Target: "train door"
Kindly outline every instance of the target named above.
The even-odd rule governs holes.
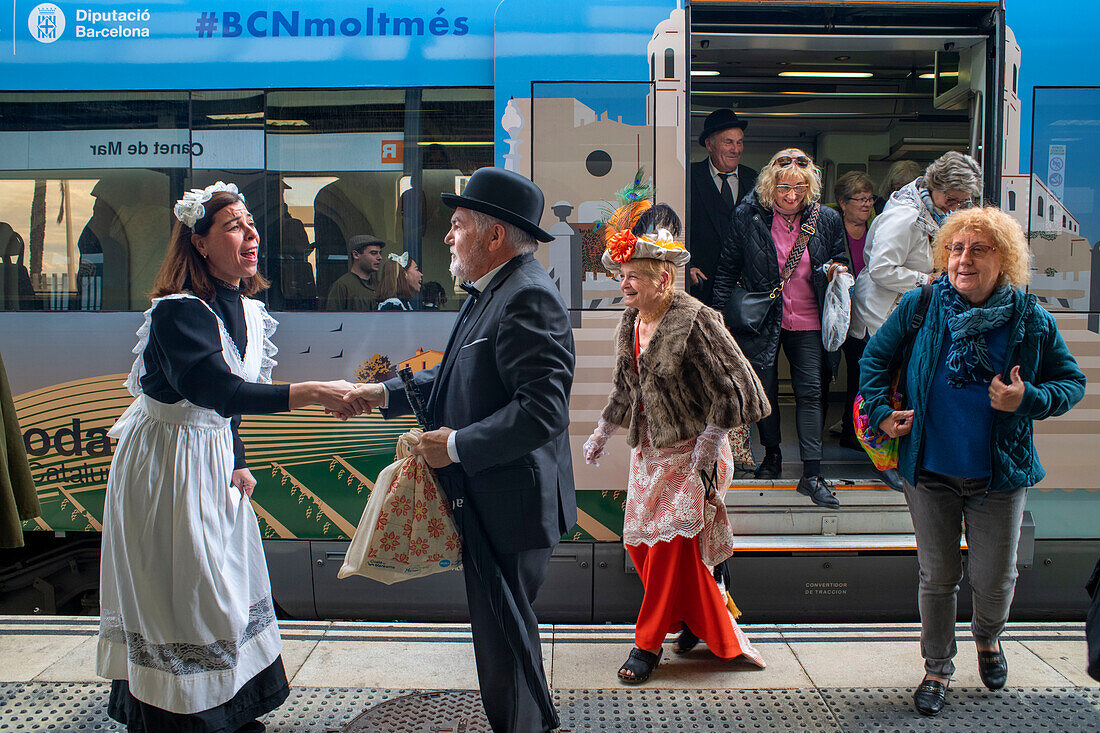
[[[985,198],[996,202],[1000,195],[1004,24],[999,3],[977,3],[960,9],[946,3],[800,4],[693,1],[689,6],[690,125],[686,132],[690,162],[704,160],[708,152],[697,142],[707,114],[725,107],[747,122],[741,163],[759,171],[780,148],[799,147],[823,169],[822,204],[834,203],[833,188],[838,178],[853,170],[871,177],[876,197],[884,194],[883,181],[899,161],[911,161],[921,168],[950,149],[970,153],[983,165]],[[788,362],[780,355],[780,408],[784,465],[781,480],[766,484],[748,481],[735,487],[730,501],[735,532],[750,549],[903,548],[912,546],[911,526],[902,496],[883,487],[863,451],[840,446],[837,435],[845,400],[845,363],[828,389],[829,400],[824,429],[823,474],[837,485],[841,509],[824,512],[793,491],[802,470]],[[752,441],[757,460],[764,454],[756,434]],[[704,205],[692,198],[689,210]]]

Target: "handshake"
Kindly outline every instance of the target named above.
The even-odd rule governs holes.
[[[353,384],[344,380],[336,380],[328,382],[304,382],[292,384],[290,388],[290,408],[294,409],[314,404],[322,406],[327,414],[331,414],[342,420],[362,414],[368,414],[381,405],[385,397],[385,391],[381,384],[373,383],[363,383]]]

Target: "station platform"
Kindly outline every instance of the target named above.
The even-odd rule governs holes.
[[[936,718],[921,718],[913,708],[910,694],[922,675],[918,624],[743,625],[744,630],[769,663],[766,669],[715,659],[702,645],[683,657],[671,653],[672,636],[666,641],[664,658],[648,683],[639,687],[620,684],[615,673],[633,645],[633,628],[627,625],[547,625],[541,628],[546,668],[564,730],[573,731],[952,731],[1100,731],[1100,686],[1085,674],[1086,648],[1082,623],[1011,623],[1002,640],[1009,665],[1009,686],[997,693],[982,687],[967,624],[958,624],[958,667],[944,712]],[[480,710],[469,625],[283,621],[284,661],[292,687],[291,698],[263,721],[272,733],[364,733],[368,731],[489,731]],[[0,731],[122,731],[104,712],[109,685],[93,673],[98,619],[93,617],[0,616]]]

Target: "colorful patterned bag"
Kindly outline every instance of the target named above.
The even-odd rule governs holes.
[[[459,568],[461,556],[460,540],[447,499],[439,487],[434,473],[420,457],[411,455],[410,445],[422,433],[418,428],[398,438],[396,461],[380,472],[348,549],[344,563],[338,573],[338,578],[360,575],[388,584],[411,578]]]
[[[887,368],[891,381],[889,404],[894,411],[904,410],[904,397],[907,368],[911,354],[913,341],[925,318],[932,293],[932,284],[924,284],[907,330],[892,356]],[[857,438],[872,461],[877,470],[882,471],[898,467],[900,438],[892,438],[875,426],[870,425],[869,415],[864,408],[864,400],[862,394],[857,394],[853,406],[854,429]]]

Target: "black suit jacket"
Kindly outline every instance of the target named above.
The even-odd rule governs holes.
[[[505,553],[553,546],[576,521],[576,503],[568,433],[568,409],[575,362],[574,343],[567,308],[542,265],[529,254],[517,256],[504,265],[479,297],[464,304],[440,365],[417,373],[414,378],[428,397],[426,407],[437,426],[455,428],[457,450],[469,484],[469,497],[493,547]],[[384,416],[409,413],[410,407],[400,379],[386,381],[390,401]]]
[[[724,238],[734,210],[727,207],[710,175],[709,158],[691,164],[690,176],[691,190],[689,227],[687,233],[687,247],[692,256],[689,266],[700,269],[708,279],[692,287],[689,274],[688,285],[689,292],[705,304],[711,305],[714,280],[716,276]],[[758,172],[742,164],[737,167],[738,189],[735,207],[753,190]]]

